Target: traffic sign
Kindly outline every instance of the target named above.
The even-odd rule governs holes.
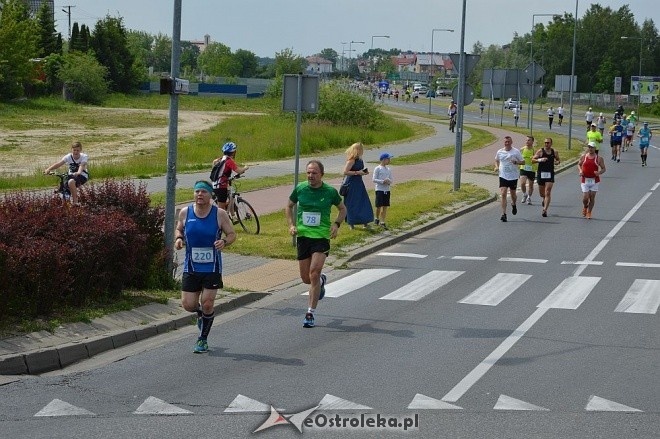
[[[531,62],[524,70],[525,75],[527,79],[535,83],[539,80],[545,75],[545,71],[541,65],[535,62]]]
[[[467,105],[471,104],[474,100],[474,91],[472,87],[466,83],[465,88],[465,93],[463,97],[463,105]],[[456,85],[452,90],[452,97],[455,102],[458,102],[458,85]]]
[[[466,78],[471,74],[480,58],[480,55],[465,54],[466,59],[465,62],[465,68],[466,72],[464,73],[464,77]],[[453,65],[453,69],[454,73],[459,74],[460,54],[458,53],[451,53],[449,55]]]

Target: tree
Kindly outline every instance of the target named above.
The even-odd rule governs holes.
[[[58,48],[58,34],[56,31],[53,16],[48,6],[47,2],[43,2],[37,13],[36,18],[39,25],[39,40],[38,44],[40,51],[39,56],[44,57],[52,53],[61,53],[61,44]]]
[[[245,78],[250,78],[255,76],[257,71],[258,64],[256,55],[253,52],[242,49],[240,49],[235,52],[234,57],[238,63],[242,66],[239,76]]]
[[[188,41],[181,41],[181,48],[180,67],[182,72],[187,76],[192,76],[196,74],[198,70],[198,59],[200,52],[200,50],[198,46]]]
[[[240,75],[242,70],[242,66],[232,54],[229,47],[221,43],[213,42],[201,53],[198,59],[198,64],[204,75],[232,77],[236,77]]]
[[[75,101],[80,102],[95,104],[101,103],[107,94],[108,88],[105,77],[108,70],[99,63],[93,55],[87,53],[72,51],[63,56],[62,63],[58,73],[58,78],[64,85],[67,95]]]
[[[149,65],[153,67],[155,72],[169,72],[171,68],[171,64],[172,42],[171,38],[166,35],[160,33],[154,37],[154,42],[151,51],[151,60]]]
[[[127,33],[127,42],[128,48],[135,60],[135,65],[140,65],[146,71],[150,65],[151,49],[154,39],[152,35],[146,32],[142,31],[129,30]]]
[[[333,49],[331,48],[325,48],[320,52],[319,56],[327,60],[332,62],[334,67],[337,68],[336,64],[339,57],[338,53]]]
[[[102,20],[97,21],[90,42],[90,46],[100,64],[107,68],[109,84],[110,90],[125,93],[135,91],[138,86],[140,78],[136,74],[134,67],[135,58],[129,49],[126,31],[124,27],[122,18],[118,17],[111,17],[108,15]]]
[[[80,30],[79,26],[77,22],[74,22],[72,27],[71,34],[69,42],[69,50],[81,50],[78,48],[78,44],[80,40]]]
[[[276,52],[274,65],[275,75],[280,76],[286,74],[297,74],[304,71],[307,64],[305,59],[298,55],[294,55],[292,49],[286,48],[280,52]]]
[[[39,39],[38,27],[35,21],[30,19],[27,7],[22,0],[0,0],[0,6],[1,10],[0,15],[0,98],[5,99],[17,97],[23,95],[23,85],[31,82],[35,75],[35,66],[30,60],[37,57],[39,53],[38,43]]]

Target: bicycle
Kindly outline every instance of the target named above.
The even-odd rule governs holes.
[[[229,192],[228,197],[229,202],[227,206],[227,211],[231,219],[233,224],[239,224],[246,233],[258,235],[260,231],[260,224],[259,219],[253,207],[239,193],[234,183],[236,179],[240,178],[240,173],[229,178],[228,183],[228,188]]]
[[[454,132],[456,123],[456,114],[454,114],[450,116],[449,126],[449,130],[452,132]]]
[[[52,171],[47,174],[52,175],[59,178],[59,183],[57,187],[54,191],[54,194],[64,202],[71,202],[71,195],[70,190],[68,186],[68,181],[70,177],[68,173],[56,173]]]

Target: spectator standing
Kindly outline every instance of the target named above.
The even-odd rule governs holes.
[[[502,214],[500,218],[502,222],[507,222],[507,190],[510,194],[512,207],[511,211],[513,215],[517,215],[517,210],[516,203],[517,199],[516,192],[519,175],[519,166],[525,163],[519,150],[512,146],[514,140],[509,136],[505,136],[504,147],[497,151],[495,158],[495,170],[499,176],[499,185],[501,200]]]
[[[347,160],[343,172],[345,176],[345,183],[349,185],[348,193],[344,199],[347,210],[347,222],[351,228],[359,224],[363,224],[366,228],[374,219],[374,215],[372,206],[362,177],[369,174],[368,169],[364,166],[364,162],[362,158],[364,151],[363,144],[358,142],[351,145],[346,151],[346,156]]]
[[[390,161],[393,156],[388,153],[382,153],[379,158],[380,164],[375,168],[372,176],[372,180],[375,185],[375,195],[376,217],[374,221],[375,225],[380,225],[383,229],[387,230],[386,220],[387,210],[390,205],[390,188],[393,181],[391,169],[389,167]]]

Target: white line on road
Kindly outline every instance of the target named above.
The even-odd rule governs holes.
[[[480,305],[495,306],[504,300],[532,276],[527,274],[507,273],[498,273],[493,277],[469,295],[459,301],[459,303]]]
[[[386,252],[382,252],[377,254],[379,256],[397,257],[418,258],[425,258],[428,256],[426,255],[410,253],[402,253]]]
[[[644,314],[655,314],[660,306],[660,280],[636,279],[629,289],[624,297],[615,309],[615,312],[635,313]]]
[[[463,274],[465,271],[444,271],[434,270],[400,288],[380,298],[383,300],[400,300],[415,301],[424,297]]]
[[[652,263],[634,263],[618,262],[617,261],[616,266],[629,267],[651,268],[660,268],[660,264]]]
[[[562,261],[561,264],[564,265],[591,265],[598,266],[603,265],[603,261],[592,261],[584,260],[582,261]]]
[[[493,365],[508,352],[508,350],[551,308],[538,308],[517,328],[492,352],[441,399],[448,402],[455,402],[463,396],[480,378],[484,376]],[[595,258],[606,245],[644,203],[650,197],[652,193],[648,191],[638,202],[590,253],[584,261],[593,261]],[[582,265],[574,271],[573,276],[577,277],[586,269],[588,265]]]
[[[364,287],[399,271],[398,269],[365,269],[360,271],[326,285],[326,292],[325,297],[330,297],[337,298]],[[306,292],[301,295],[307,295],[310,293]]]
[[[498,259],[498,261],[503,262],[511,262],[532,263],[547,263],[548,261],[547,259],[543,259],[523,258],[515,258],[503,257]]]
[[[542,308],[577,309],[597,284],[601,278],[599,277],[585,277],[575,276],[564,279],[537,307]]]
[[[477,256],[453,256],[452,259],[455,260],[471,260],[480,261],[487,260],[487,257]]]

